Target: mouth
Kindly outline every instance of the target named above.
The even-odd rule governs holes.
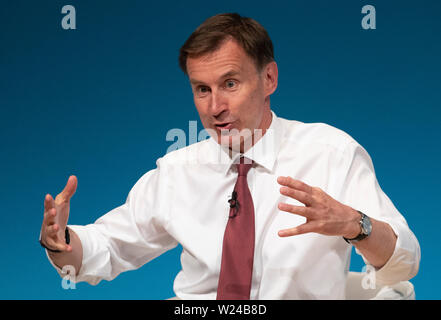
[[[232,129],[233,125],[232,126],[232,122],[223,122],[225,123],[221,123],[215,124],[215,127],[219,130],[228,130]]]

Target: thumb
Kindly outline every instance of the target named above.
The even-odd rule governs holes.
[[[62,197],[66,200],[68,201],[73,195],[76,191],[77,185],[78,184],[77,177],[73,175],[71,175],[68,179],[68,180],[65,187],[61,193]]]

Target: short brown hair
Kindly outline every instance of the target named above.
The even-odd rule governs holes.
[[[243,17],[236,13],[225,13],[213,16],[204,21],[190,36],[181,48],[179,58],[179,64],[184,73],[188,75],[186,62],[188,57],[192,58],[196,58],[215,51],[220,47],[223,42],[229,39],[234,39],[254,61],[258,71],[261,71],[265,65],[274,60],[274,51],[272,42],[266,30],[255,20],[247,17]]]

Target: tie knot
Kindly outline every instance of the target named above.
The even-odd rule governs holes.
[[[253,161],[250,159],[243,157],[241,157],[240,160],[241,161],[237,164],[238,176],[247,176],[248,171],[249,171],[252,166]]]

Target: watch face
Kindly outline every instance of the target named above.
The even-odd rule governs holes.
[[[367,216],[364,216],[364,219],[362,221],[362,225],[363,233],[367,235],[371,235],[370,234],[372,230],[372,226],[370,220]]]

